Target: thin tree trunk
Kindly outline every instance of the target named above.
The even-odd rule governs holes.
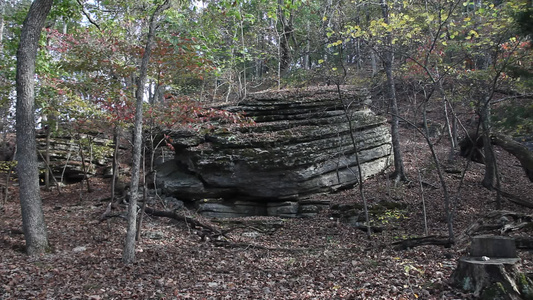
[[[289,68],[291,61],[291,55],[289,42],[291,39],[293,32],[293,16],[292,11],[287,19],[285,15],[284,10],[284,0],[278,0],[278,10],[281,27],[282,33],[281,31],[279,43],[280,55],[279,71],[280,77],[286,74]]]
[[[6,176],[6,186],[5,186],[3,203],[6,204],[8,200],[9,196],[9,188],[11,180],[11,176],[15,167],[16,156],[17,154],[17,150],[15,147],[13,155],[12,160],[11,159],[12,164],[8,170]]]
[[[118,160],[119,143],[120,139],[120,129],[119,125],[115,125],[113,137],[114,147],[113,155],[112,168],[112,172],[111,193],[111,203],[113,203],[115,196],[116,185],[118,178],[118,165],[119,167]]]
[[[46,190],[50,189],[50,162],[50,144],[51,126],[48,124],[46,127],[46,143],[45,156],[44,158],[47,168],[45,172],[45,184]]]
[[[17,55],[16,80],[17,99],[16,108],[16,132],[18,155],[18,161],[17,170],[19,181],[20,199],[24,234],[26,242],[26,252],[30,255],[36,255],[44,253],[49,247],[45,222],[40,194],[35,125],[35,78],[35,65],[40,35],[47,16],[51,9],[54,0],[35,0],[32,4],[23,25]]]
[[[305,50],[304,59],[304,69],[306,70],[310,70],[311,66],[310,61],[310,22],[311,21],[307,20],[306,25],[307,33]]]
[[[359,193],[361,198],[363,202],[364,211],[365,215],[365,221],[367,237],[370,239],[372,235],[372,229],[370,223],[367,201],[364,188],[363,181],[363,176],[360,163],[359,154],[359,150],[357,144],[355,140],[354,131],[352,123],[352,119],[350,115],[350,106],[354,103],[346,103],[343,98],[341,93],[339,84],[337,84],[337,89],[339,98],[343,106],[344,113],[349,125],[351,142],[353,147],[357,165],[358,171],[357,175],[358,179]]]
[[[372,49],[370,53],[371,61],[371,70],[372,68],[371,77],[374,78],[377,74],[378,70],[377,69],[377,61],[375,52]]]
[[[162,12],[170,7],[170,0],[166,0],[165,2],[157,7],[150,19],[149,25],[149,29],[144,52],[140,67],[136,93],[136,108],[134,134],[135,139],[134,143],[132,169],[131,189],[130,190],[131,195],[128,210],[128,224],[126,238],[122,260],[126,264],[132,264],[135,260],[135,247],[137,224],[137,198],[139,182],[142,144],[142,127],[143,99],[144,91],[147,79],[147,71],[153,45],[152,44],[154,38],[159,16]]]
[[[443,110],[445,119],[445,128],[448,134],[450,142],[450,152],[448,158],[449,162],[453,159],[454,151],[456,145],[452,130],[452,126],[450,120],[448,110],[448,101],[442,84],[442,80],[438,80],[438,88],[440,93],[442,97]]]
[[[419,168],[418,173],[419,181],[422,200],[423,213],[424,225],[424,234],[426,237],[429,233],[429,231],[427,221],[427,214],[425,202],[424,192],[421,175],[420,169]],[[422,112],[423,122],[423,126],[425,134],[425,136],[429,137],[429,132],[427,120],[427,104],[429,100],[427,97],[423,103]],[[427,95],[425,89],[423,93]]]
[[[392,49],[392,44],[390,35],[386,35],[385,40],[385,47],[388,47],[384,50],[383,59],[384,67],[387,79],[386,81],[388,96],[390,100],[391,110],[392,115],[391,130],[393,149],[395,170],[391,176],[395,183],[408,181],[404,169],[403,159],[400,147],[399,124],[399,114],[394,79],[392,71],[394,59],[394,55]],[[384,22],[388,24],[389,20],[388,6],[386,0],[381,0],[381,4],[382,14],[384,18]]]
[[[88,174],[88,170],[85,164],[85,155],[83,149],[83,145],[81,142],[81,138],[80,136],[79,149],[80,155],[81,157],[82,169],[84,176],[82,181],[85,181],[86,183],[87,188],[87,192],[90,193],[92,192],[90,185]],[[91,143],[90,140],[89,143]],[[81,196],[80,199],[81,201]]]
[[[480,115],[482,130],[482,136],[484,148],[485,164],[485,173],[484,177],[482,181],[482,185],[491,190],[494,186],[496,170],[495,169],[495,159],[490,137],[490,104],[487,100],[483,100],[484,103],[481,108],[481,117]]]
[[[147,186],[146,182],[147,178],[146,167],[146,149],[144,146],[143,149],[142,164],[142,168],[143,178],[144,178],[142,186],[143,192],[143,203],[141,208],[140,215],[137,228],[136,236],[136,240],[140,242],[141,236],[141,232],[143,221],[144,216],[147,203]]]
[[[6,1],[4,0],[0,0],[0,45],[2,45],[3,40],[4,22],[4,18]],[[3,51],[3,47],[0,47],[0,55]]]
[[[424,231],[424,236],[428,236],[429,232],[428,227],[427,217],[426,206],[425,202],[424,191],[421,174],[420,170],[418,170],[419,183],[421,195],[422,205],[423,211]]]
[[[38,151],[39,154],[41,158],[45,163],[45,167],[47,171],[48,172],[52,175],[51,177],[56,185],[57,191],[58,189],[58,194],[61,195],[61,190],[60,185],[57,181],[55,177],[54,175],[53,177],[53,172],[50,166],[46,161],[41,152]]]
[[[246,59],[243,59],[243,80],[242,89],[243,95],[242,93],[241,98],[245,98],[247,95],[247,80],[246,63]],[[246,47],[245,46],[244,39],[243,18],[240,18],[240,24],[241,42],[242,50],[240,51],[244,51]],[[240,12],[241,14],[243,13],[241,12]]]
[[[414,128],[421,134],[422,134],[427,143],[431,153],[434,162],[441,186],[443,190],[444,203],[446,215],[448,231],[449,236],[448,239],[449,243],[453,244],[455,242],[454,231],[454,209],[452,209],[456,206],[451,203],[450,197],[448,192],[448,188],[444,177],[440,162],[434,148],[434,145],[427,134],[428,130],[427,125],[425,125],[424,130],[419,129],[418,127],[407,120],[402,119]]]

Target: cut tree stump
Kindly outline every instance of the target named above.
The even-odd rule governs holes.
[[[524,273],[520,271],[520,259],[517,257],[514,239],[507,237],[484,235],[474,237],[472,241],[470,252],[471,257],[464,257],[459,260],[458,265],[452,276],[452,280],[454,285],[468,292],[473,292],[474,296],[481,299],[494,300],[504,300],[533,299],[533,283],[529,277]]]
[[[516,250],[515,242],[513,238],[504,236],[484,235],[480,235],[472,238],[470,249],[470,257],[480,257],[485,256],[491,258],[518,258]]]
[[[500,299],[518,300],[519,299],[533,299],[533,284],[527,276],[519,271],[518,266],[520,258],[496,258],[485,261],[480,258],[468,257],[464,257],[459,260],[457,269],[452,273],[452,279],[455,285],[466,291],[473,292],[474,296],[483,299],[491,300]]]

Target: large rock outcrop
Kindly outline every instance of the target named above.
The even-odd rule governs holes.
[[[221,198],[224,206],[236,202],[245,203],[246,210],[258,210],[249,208],[249,202],[262,203],[265,207],[259,209],[259,214],[271,214],[279,203],[295,202],[317,193],[334,191],[352,186],[359,181],[355,148],[358,153],[363,179],[380,172],[391,164],[392,158],[391,136],[385,118],[376,115],[369,109],[370,97],[366,90],[349,87],[341,87],[339,95],[336,88],[270,91],[251,94],[237,105],[224,108],[233,112],[242,112],[255,121],[255,125],[242,127],[223,125],[207,132],[200,133],[188,131],[171,133],[176,158],[158,167],[158,186],[162,188],[164,193],[185,200],[196,200],[208,198]],[[298,212],[301,208],[293,208],[290,203],[281,206],[284,210]]]

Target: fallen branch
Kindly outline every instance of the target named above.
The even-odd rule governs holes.
[[[371,232],[375,233],[379,233],[383,232],[383,227],[373,226],[369,226],[365,225],[363,223],[359,223],[352,225],[352,226],[365,232],[367,232],[370,227]]]
[[[213,242],[215,246],[227,248],[248,249],[257,249],[270,251],[293,252],[307,252],[315,250],[320,250],[322,249],[302,248],[290,248],[272,247],[268,247],[260,245],[248,243],[236,243],[225,240],[217,240]]]
[[[396,250],[405,250],[419,246],[428,245],[432,245],[443,246],[446,248],[450,248],[454,244],[449,237],[441,236],[426,236],[428,237],[414,238],[398,241],[391,244],[396,246],[393,248]]]
[[[104,217],[99,220],[100,223],[106,220],[113,218],[121,218],[125,220],[127,220],[127,216],[123,214],[119,213],[115,214],[108,214]]]
[[[510,232],[519,232],[528,228],[533,225],[533,215],[503,210],[497,210],[488,213],[470,226],[464,233],[461,239],[467,239],[474,235],[491,234],[504,234]],[[533,247],[533,239],[516,238],[517,248],[524,249],[531,246]]]
[[[203,229],[199,234],[204,241],[206,237],[212,238],[210,239],[215,239],[221,236],[230,239],[226,234],[228,232],[224,232],[212,226],[203,223],[193,218],[179,214],[174,211],[160,211],[149,207],[145,207],[145,212],[150,215],[158,217],[164,217],[169,218],[191,224],[194,227]]]

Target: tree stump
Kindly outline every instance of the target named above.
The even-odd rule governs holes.
[[[470,249],[470,257],[480,257],[485,256],[491,258],[518,258],[514,239],[510,237],[489,235],[480,235],[472,238]]]
[[[516,254],[516,249],[514,239],[506,237],[484,235],[475,237],[473,239],[470,251],[471,256],[461,258],[456,269],[452,274],[452,278],[454,285],[466,291],[473,292],[474,296],[481,299],[494,300],[504,300],[533,299],[533,282],[519,269],[520,261]]]

